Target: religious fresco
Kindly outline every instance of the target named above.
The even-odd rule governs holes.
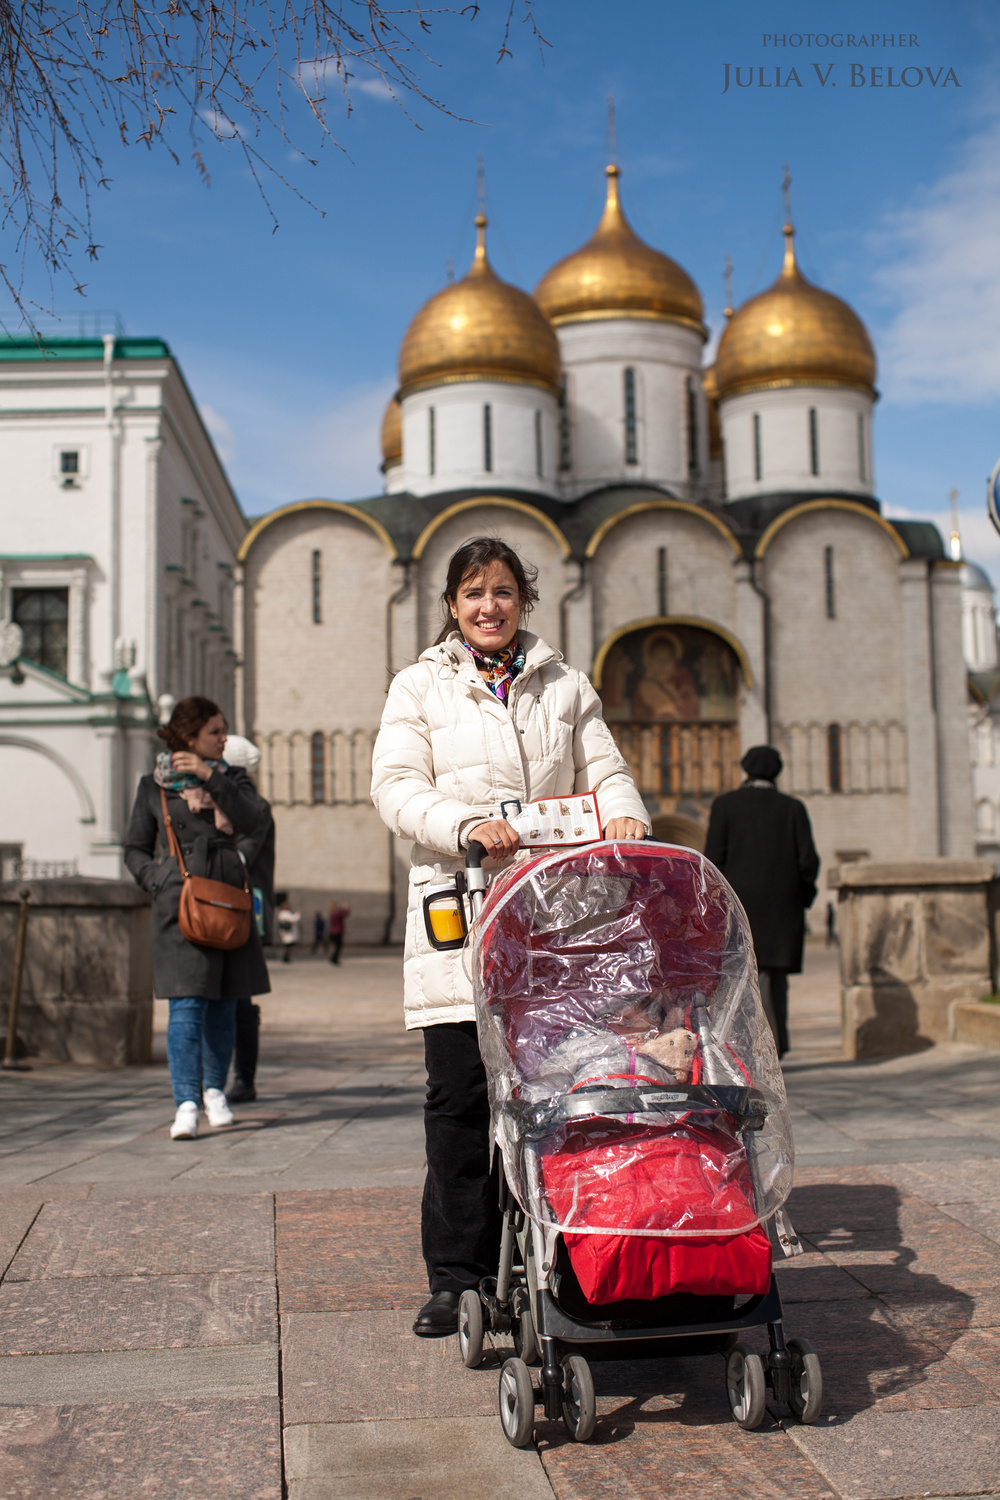
[[[600,691],[607,723],[733,722],[738,718],[739,662],[731,647],[716,634],[692,625],[656,625],[624,636],[612,646],[604,663]]]

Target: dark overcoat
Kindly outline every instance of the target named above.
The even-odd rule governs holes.
[[[126,837],[125,863],[138,884],[152,896],[151,938],[155,994],[160,997],[244,998],[271,990],[256,923],[251,923],[251,937],[241,949],[225,951],[190,943],[180,931],[178,916],[182,878],[176,858],[171,855],[163,818],[160,790],[151,774],[141,778]],[[167,806],[189,873],[243,888],[245,870],[237,848],[238,837],[252,835],[270,815],[270,809],[242,767],[215,768],[203,787],[230,821],[235,832],[229,836],[216,828],[212,810],[193,813],[179,794],[166,792]]]
[[[274,946],[274,908],[275,904],[274,875],[276,853],[275,848],[275,826],[269,804],[262,798],[267,811],[266,819],[253,834],[239,837],[238,848],[246,863],[250,885],[261,892],[263,936],[261,941],[268,946]]]
[[[802,802],[778,791],[771,783],[750,783],[714,799],[704,853],[732,886],[747,912],[759,968],[801,972],[805,931],[805,911],[815,899],[819,859],[813,841],[808,814]]]

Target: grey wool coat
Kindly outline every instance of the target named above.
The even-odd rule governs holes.
[[[151,937],[155,994],[162,998],[190,997],[238,999],[269,992],[270,983],[255,922],[251,924],[251,937],[243,947],[229,952],[190,943],[179,930],[178,913],[182,878],[177,860],[170,854],[159,789],[152,774],[141,777],[125,841],[125,863],[137,883],[152,896]],[[239,838],[254,834],[270,817],[270,809],[242,768],[215,769],[203,786],[232,824],[235,833],[228,835],[216,829],[212,810],[193,813],[179,794],[166,792],[167,806],[189,873],[243,888],[245,870],[237,849]]]

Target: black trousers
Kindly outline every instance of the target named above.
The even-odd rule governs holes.
[[[461,1292],[476,1285],[484,1276],[497,1274],[502,1221],[498,1200],[498,1169],[491,1174],[489,1160],[489,1113],[486,1076],[479,1053],[475,1022],[455,1022],[424,1028],[425,1057],[428,1077],[425,1119],[427,1171],[422,1204],[422,1246],[431,1293],[443,1290]]]
[[[335,964],[339,964],[343,937],[343,933],[332,933],[329,938],[330,952],[330,961]]]
[[[236,1004],[236,1028],[234,1052],[234,1080],[248,1086],[254,1086],[258,1057],[261,1007],[248,998],[240,998]]]
[[[789,1043],[787,1020],[788,1014],[788,970],[774,968],[759,970],[762,1004],[773,1033],[779,1058],[788,1051]]]

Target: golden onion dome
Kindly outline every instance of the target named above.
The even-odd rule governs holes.
[[[400,397],[439,384],[479,379],[522,382],[558,390],[561,370],[559,347],[553,330],[531,295],[500,280],[490,266],[485,249],[486,218],[481,214],[476,218],[477,246],[470,270],[462,280],[446,287],[430,299],[412,321],[403,340],[399,356]]]
[[[612,164],[606,168],[607,192],[605,208],[595,233],[582,248],[564,258],[548,271],[535,290],[535,299],[554,324],[625,318],[646,318],[678,322],[703,332],[703,301],[694,282],[677,262],[644,243],[633,231],[621,208],[618,186],[619,168]]]
[[[715,372],[720,398],[751,389],[799,384],[848,385],[873,391],[876,371],[875,353],[864,325],[845,301],[807,281],[796,264],[793,227],[784,225],[786,245],[782,271],[772,287],[747,301],[732,317],[723,332],[716,355]]]
[[[402,461],[402,419],[401,408],[398,396],[394,395],[386,407],[381,428],[381,448],[383,459],[381,467],[383,473]]]

